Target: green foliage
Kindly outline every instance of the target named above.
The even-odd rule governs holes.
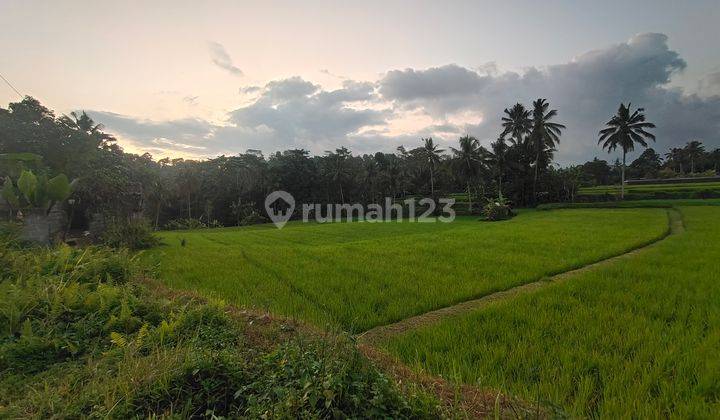
[[[36,177],[31,171],[23,170],[17,182],[18,189],[23,195],[28,202],[32,202],[35,198],[37,187],[38,182]]]
[[[0,192],[0,194],[7,202],[12,208],[20,208],[20,200],[10,177],[6,176],[4,180],[3,188]]]
[[[276,417],[435,418],[438,414],[435,402],[421,395],[404,395],[343,339],[330,342],[304,339],[282,331],[279,325],[254,326],[230,314],[219,304],[206,304],[184,296],[169,300],[150,292],[139,280],[151,274],[130,253],[97,248],[77,249],[68,248],[21,250],[0,241],[2,264],[0,271],[0,418],[72,418],[209,417]]]
[[[73,186],[65,174],[61,174],[57,176],[48,180],[47,183],[47,194],[48,198],[52,201],[59,202],[63,201],[70,197],[72,190]]]
[[[77,184],[77,180],[70,182],[65,174],[61,174],[49,179],[44,173],[36,175],[30,170],[22,170],[15,186],[9,176],[5,178],[2,191],[2,197],[14,208],[24,209],[29,208],[39,208],[45,211],[49,211],[55,203],[62,202],[69,198]]]
[[[492,221],[506,220],[511,218],[514,215],[509,205],[505,199],[501,195],[497,201],[492,201],[486,204],[483,209],[483,215],[485,220]]]
[[[247,226],[256,224],[267,223],[268,221],[267,217],[262,216],[256,212],[252,212],[241,219],[240,224],[242,226]]]
[[[151,248],[160,244],[161,242],[159,238],[154,232],[150,224],[147,220],[139,218],[130,219],[120,218],[110,218],[105,230],[102,235],[102,240],[104,244],[114,248],[126,248],[132,250],[138,250]]]
[[[216,220],[206,223],[199,219],[188,218],[182,219],[174,219],[167,223],[164,227],[165,230],[192,230],[212,228],[222,227],[222,225]]]

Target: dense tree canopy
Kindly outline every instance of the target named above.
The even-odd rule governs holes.
[[[518,206],[550,201],[573,200],[578,186],[616,183],[620,177],[620,164],[613,166],[597,158],[582,165],[558,168],[551,163],[564,126],[554,121],[558,113],[543,99],[534,102],[532,111],[517,103],[498,117],[499,137],[485,148],[479,140],[469,135],[459,138],[457,144],[448,150],[442,148],[432,139],[419,139],[416,144],[398,148],[397,152],[356,155],[343,147],[316,157],[301,149],[279,151],[266,156],[253,150],[235,155],[203,160],[169,159],[154,160],[149,154],[137,155],[124,152],[116,143],[115,138],[84,113],[57,116],[34,99],[29,97],[0,110],[0,154],[33,153],[42,157],[42,169],[50,176],[62,173],[81,180],[75,194],[78,204],[76,224],[83,225],[91,213],[127,214],[140,211],[157,227],[171,220],[185,218],[216,220],[227,226],[261,221],[266,194],[280,188],[291,193],[299,203],[383,203],[385,196],[398,201],[412,197],[453,195],[467,198],[458,211],[477,211],[482,203],[502,195]],[[680,174],[718,169],[720,154],[718,150],[707,152],[699,142],[690,142],[685,146],[668,152],[665,163],[653,149],[647,149],[627,168],[630,177],[655,177],[667,170]],[[0,177],[10,170],[0,164]],[[630,119],[638,117],[628,113]]]

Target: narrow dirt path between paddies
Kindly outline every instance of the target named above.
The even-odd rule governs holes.
[[[668,212],[668,230],[665,235],[648,244],[641,246],[630,251],[583,266],[579,268],[560,273],[543,279],[494,293],[485,296],[404,319],[395,323],[374,328],[357,335],[358,343],[373,346],[393,336],[402,334],[410,330],[438,322],[446,318],[462,314],[482,308],[494,302],[514,297],[520,294],[528,293],[545,287],[553,283],[561,282],[569,279],[574,275],[602,266],[615,263],[624,259],[630,258],[656,245],[671,235],[675,235],[684,232],[684,227],[680,211],[672,207]]]
[[[489,417],[502,418],[546,418],[557,417],[548,409],[493,390],[465,384],[454,384],[444,378],[413,370],[395,357],[380,349],[377,345],[393,336],[458,315],[482,308],[492,303],[534,291],[551,284],[568,280],[577,274],[603,266],[616,263],[635,256],[655,246],[670,236],[683,233],[685,229],[680,211],[674,208],[667,210],[668,218],[668,229],[665,235],[650,243],[630,251],[536,281],[482,297],[408,318],[395,323],[374,328],[356,336],[358,348],[363,354],[399,382],[409,382],[414,383],[431,392],[447,405],[454,407],[470,418],[485,418]]]

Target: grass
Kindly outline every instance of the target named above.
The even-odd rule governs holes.
[[[535,280],[617,254],[657,239],[667,232],[666,211],[657,209],[614,209],[610,210],[564,210],[553,212],[525,212],[510,221],[492,223],[478,222],[476,218],[459,218],[453,223],[359,223],[311,224],[291,223],[279,231],[271,225],[163,233],[162,238],[167,245],[148,252],[146,257],[159,262],[163,280],[170,286],[193,290],[243,306],[259,307],[277,314],[303,319],[324,327],[339,328],[349,332],[357,332],[431,310]]]
[[[669,193],[684,192],[711,191],[720,192],[720,182],[701,182],[697,183],[660,184],[649,184],[627,185],[625,187],[626,194],[641,193],[652,193],[665,192]],[[620,194],[620,185],[608,185],[606,186],[585,187],[578,190],[578,195],[589,195]]]
[[[634,417],[639,418],[713,418],[720,412],[720,275],[717,264],[720,259],[720,224],[720,209],[713,207],[682,207],[687,230],[630,259],[576,275],[568,281],[550,286],[537,292],[494,304],[484,309],[396,337],[386,343],[387,349],[415,367],[462,381],[502,390],[529,400],[561,407],[571,415],[604,418]]]
[[[648,200],[627,200],[619,201],[597,202],[561,203],[556,203],[542,204],[536,207],[539,210],[550,210],[576,208],[668,208],[680,206],[720,206],[720,199],[650,199]]]

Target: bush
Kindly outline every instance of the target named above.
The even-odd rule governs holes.
[[[245,226],[249,225],[265,223],[267,222],[267,218],[260,215],[256,212],[252,212],[244,217],[243,218],[240,223],[241,226]]]
[[[223,227],[221,223],[216,220],[212,220],[211,222],[207,223],[199,219],[189,218],[183,219],[176,219],[172,220],[165,224],[164,229],[167,230],[193,230],[202,229]]]
[[[125,248],[133,250],[147,249],[156,246],[160,244],[160,239],[155,235],[151,226],[145,219],[135,219],[125,220],[116,218],[110,220],[101,238],[103,243],[113,248]]]
[[[500,196],[500,200],[486,204],[483,210],[484,219],[490,221],[495,221],[511,219],[514,215],[510,207],[504,199]]]

